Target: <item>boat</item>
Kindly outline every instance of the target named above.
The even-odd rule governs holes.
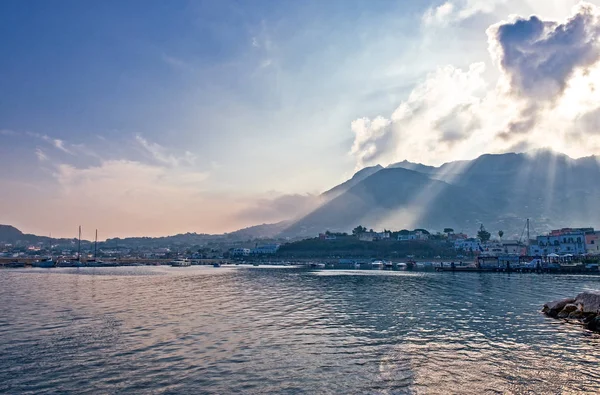
[[[360,263],[355,263],[353,264],[355,269],[360,269]]]
[[[213,267],[217,268],[222,266],[221,265],[221,264],[217,262],[215,263],[213,263]]]
[[[258,267],[259,265],[259,263],[253,263],[253,266]]]
[[[384,266],[384,262],[380,260],[376,260],[376,261],[371,262],[371,267],[374,269],[382,269]]]
[[[65,261],[59,261],[56,265],[57,267],[64,268],[78,267],[81,263],[82,262],[77,259],[73,260]]]
[[[70,267],[81,267],[83,264],[81,260],[81,226],[79,226],[78,233],[78,248],[77,257],[76,259],[72,259],[69,261],[62,261],[57,263],[57,267],[63,267],[61,268]]]
[[[176,267],[186,267],[191,266],[191,262],[187,259],[177,259],[171,262],[171,266]]]
[[[398,263],[397,265],[397,269],[400,270],[407,270],[408,266],[408,264],[406,263]]]
[[[323,263],[311,263],[310,266],[311,268],[322,269],[323,269],[327,266]]]
[[[117,266],[116,262],[114,263],[107,263],[101,260],[91,259],[92,260],[87,260],[85,263],[81,262],[78,265],[78,267],[100,267]]]
[[[51,259],[53,258],[48,258],[40,261],[34,262],[32,263],[32,267],[39,268],[52,268],[56,266],[56,263]]]
[[[12,261],[14,262],[9,262],[6,266],[6,267],[11,268],[23,268],[26,266],[24,262]]]
[[[385,268],[388,269],[392,269],[393,267],[393,263],[390,261],[383,261],[384,265]]]

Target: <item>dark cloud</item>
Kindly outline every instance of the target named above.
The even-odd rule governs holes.
[[[497,25],[491,31],[492,39],[496,40],[502,69],[510,77],[512,92],[521,96],[545,100],[554,100],[563,92],[569,80],[577,69],[584,69],[596,63],[600,58],[600,46],[598,42],[598,36],[600,32],[600,22],[594,12],[594,6],[580,6],[578,13],[562,24],[554,22],[543,21],[536,16],[532,16],[528,19],[519,19],[513,22]]]
[[[585,71],[600,60],[600,21],[594,5],[582,3],[574,16],[563,23],[542,20],[536,16],[532,16],[527,19],[521,18],[509,23],[503,23],[492,26],[488,31],[492,54],[499,60],[500,68],[510,82],[510,93],[523,101],[524,107],[518,118],[510,121],[506,129],[498,134],[498,138],[504,141],[518,140],[535,128],[542,111],[550,109],[562,95],[574,73],[578,70]]]

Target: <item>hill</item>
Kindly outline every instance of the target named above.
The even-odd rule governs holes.
[[[450,162],[438,167],[425,166],[404,161],[370,173],[322,206],[290,226],[282,233],[287,236],[296,235],[311,236],[326,230],[347,232],[359,224],[376,229],[388,228],[397,229],[421,227],[436,230],[451,227],[474,235],[482,222],[493,234],[502,228],[508,237],[521,235],[526,218],[530,218],[534,233],[543,233],[553,228],[600,225],[600,211],[597,207],[600,197],[600,167],[597,157],[573,159],[565,155],[543,150],[525,154],[506,154],[484,155],[470,161]]]

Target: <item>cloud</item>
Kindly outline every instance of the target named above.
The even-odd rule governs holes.
[[[309,194],[291,194],[287,195],[281,195],[274,198],[261,198],[249,199],[248,207],[246,207],[235,216],[243,221],[247,221],[251,223],[261,223],[268,222],[275,223],[284,220],[290,220],[297,219],[316,209],[321,203],[321,199],[317,196]]]
[[[558,23],[554,21],[542,21],[538,16],[532,16],[527,19],[517,18],[510,22],[501,22],[490,27],[487,32],[489,39],[490,53],[509,82],[511,93],[536,100],[552,101],[564,92],[568,82],[577,69],[584,69],[597,63],[600,58],[600,44],[598,39],[600,32],[600,18],[597,7],[583,2],[577,9],[576,14],[564,23]]]
[[[374,161],[384,153],[383,147],[386,144],[380,144],[386,137],[390,136],[392,132],[390,127],[391,121],[380,116],[372,120],[365,118],[358,119],[352,122],[351,128],[355,135],[354,142],[350,153],[357,158],[357,166],[362,167],[367,163]]]
[[[350,153],[356,160],[358,168],[381,162],[387,164],[398,158],[407,158],[419,161],[428,156],[449,156],[457,143],[468,138],[481,128],[482,122],[481,116],[483,103],[481,92],[485,92],[486,84],[482,77],[485,67],[481,62],[470,66],[467,72],[451,66],[443,67],[430,74],[424,82],[415,87],[405,102],[401,103],[389,119],[380,116],[372,120],[361,118],[353,121],[351,127],[355,137]]]
[[[600,107],[587,113],[581,115],[577,120],[577,126],[579,130],[582,134],[600,135]]]
[[[422,23],[426,26],[447,26],[447,25],[460,22],[481,13],[490,13],[500,5],[506,3],[507,0],[459,0],[457,1],[447,1],[441,5],[428,8],[422,16]]]
[[[0,129],[0,135],[7,136],[14,136],[18,135],[18,133],[12,130],[6,129]]]
[[[150,142],[138,134],[135,137],[140,146],[144,148],[145,151],[150,154],[153,159],[163,164],[175,167],[182,166],[193,166],[196,161],[196,156],[189,151],[185,151],[182,156],[176,156],[168,153],[166,148],[159,144],[152,142]]]
[[[509,94],[522,101],[523,107],[518,118],[510,122],[507,128],[499,134],[500,139],[507,140],[514,138],[521,139],[538,125],[541,114],[553,108],[564,93],[577,71],[587,72],[589,68],[596,65],[600,59],[600,15],[596,6],[582,2],[575,10],[573,16],[563,23],[552,21],[543,21],[535,15],[526,19],[518,17],[508,22],[501,22],[492,26],[487,30],[490,54],[502,73],[500,83]]]
[[[72,151],[66,148],[65,145],[64,141],[63,141],[59,139],[53,139],[52,142],[53,146],[58,149],[64,152],[69,154],[74,155]]]
[[[35,151],[36,156],[37,158],[40,162],[44,162],[48,160],[48,158],[47,156],[42,149],[38,148]]]
[[[564,21],[545,21],[536,15],[526,18],[512,17],[511,21],[494,24],[487,29],[489,54],[498,71],[498,79],[493,83],[487,83],[484,63],[474,63],[466,70],[451,66],[441,67],[416,86],[390,117],[360,118],[350,124],[355,139],[349,153],[355,158],[357,168],[377,164],[387,164],[405,159],[437,165],[460,157],[467,158],[490,152],[503,152],[518,148],[550,148],[564,152],[574,157],[589,155],[592,148],[597,146],[597,111],[600,95],[597,85],[600,80],[600,8],[583,2],[573,10],[572,16]],[[456,5],[434,10],[432,18],[455,13]],[[581,139],[580,133],[587,133],[588,139]]]

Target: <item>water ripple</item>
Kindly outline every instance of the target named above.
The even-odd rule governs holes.
[[[600,278],[582,276],[427,273],[412,273],[373,271],[313,271],[291,268],[133,267],[129,268],[22,270],[0,270],[0,392],[13,393],[257,393],[379,393],[383,394],[460,393],[600,393],[600,337],[576,326],[549,319],[538,313],[541,305],[546,301],[578,293],[585,289],[600,289]]]

